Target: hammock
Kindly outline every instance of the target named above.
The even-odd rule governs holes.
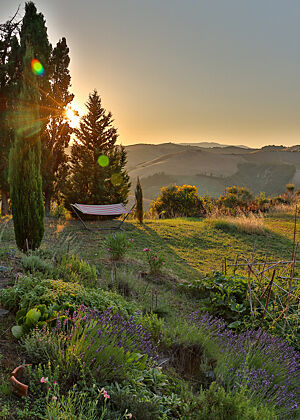
[[[122,214],[126,215],[120,222],[120,224],[116,227],[106,228],[102,228],[103,230],[110,229],[120,229],[123,223],[131,212],[135,206],[135,203],[129,212],[122,203],[109,205],[88,205],[75,203],[70,205],[72,209],[76,214],[87,230],[90,230],[86,225],[79,215],[78,211],[82,213],[87,215],[106,216],[117,216]]]

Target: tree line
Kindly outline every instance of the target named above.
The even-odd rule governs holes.
[[[11,19],[0,25],[0,171],[1,215],[8,214],[10,200],[13,216],[17,243],[20,249],[34,249],[39,246],[43,236],[44,212],[49,215],[51,203],[65,201],[66,205],[75,202],[90,204],[109,204],[121,202],[126,203],[130,186],[129,177],[125,169],[127,156],[124,147],[117,145],[118,133],[113,124],[112,114],[104,109],[100,96],[96,89],[89,95],[87,103],[87,112],[81,119],[78,129],[72,128],[66,114],[66,109],[75,96],[70,92],[71,78],[69,69],[70,59],[66,38],[62,37],[53,48],[49,41],[45,18],[37,9],[33,2],[26,2],[24,15],[21,21],[17,19],[18,11]],[[34,71],[34,61],[39,65],[38,71]],[[73,134],[75,139],[70,142]]]

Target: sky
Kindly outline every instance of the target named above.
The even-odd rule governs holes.
[[[260,147],[267,144],[286,145],[300,144],[300,85],[299,81],[300,61],[299,45],[300,35],[300,0],[75,0],[35,0],[37,9],[44,14],[50,41],[53,45],[64,36],[70,49],[72,86],[72,91],[75,95],[74,105],[82,115],[89,93],[96,88],[101,97],[104,108],[112,112],[121,143],[125,145],[140,143],[187,142],[211,141],[236,145],[242,144],[252,147]],[[17,8],[21,4],[19,16],[23,16],[24,4],[17,0],[1,0],[0,22],[4,22],[13,15]]]

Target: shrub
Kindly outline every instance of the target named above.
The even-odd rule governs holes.
[[[63,255],[62,258],[57,267],[57,275],[65,281],[79,283],[86,287],[95,287],[97,282],[97,274],[96,267],[91,265],[85,261],[76,256]]]
[[[204,204],[202,199],[198,197],[197,187],[189,185],[178,186],[175,184],[168,187],[163,187],[161,190],[161,194],[153,204],[151,210],[156,212],[160,215],[165,215],[163,216],[167,218],[178,217],[199,217],[205,214],[205,209]]]
[[[59,219],[59,218],[68,219],[70,216],[70,212],[65,208],[64,203],[57,204],[56,202],[56,205],[52,205],[51,207],[50,216]]]
[[[121,260],[125,255],[130,245],[133,240],[132,239],[128,240],[125,234],[121,232],[117,233],[107,236],[105,243],[106,246],[111,260],[116,261]]]
[[[144,315],[141,315],[138,319],[142,326],[147,329],[150,333],[152,337],[152,338],[155,342],[159,342],[163,333],[164,321],[163,319],[159,319],[157,315],[157,314],[151,312]]]
[[[46,261],[37,255],[23,255],[21,259],[21,264],[25,271],[29,272],[33,274],[36,272],[40,272],[44,274],[52,276],[51,275],[53,274],[54,268],[52,264]]]
[[[111,397],[112,403],[115,408],[122,412],[126,409],[132,413],[132,418],[138,420],[158,420],[170,418],[181,418],[179,415],[183,402],[180,397],[172,392],[167,376],[159,370],[155,368],[151,368],[137,372],[134,378],[119,383],[115,383],[106,387]]]
[[[274,409],[279,418],[298,419],[300,411],[297,402],[297,387],[299,383],[299,354],[284,341],[267,333],[260,329],[247,331],[241,334],[235,334],[226,328],[225,323],[220,319],[196,311],[190,315],[190,325],[205,334],[211,342],[215,341],[215,345],[218,349],[216,374],[218,379],[222,381],[226,390],[236,394],[244,391],[246,396],[258,405],[262,403]]]
[[[86,289],[77,283],[70,283],[59,280],[49,280],[51,279],[42,280],[30,277],[21,277],[16,285],[11,288],[0,290],[0,301],[2,305],[15,312],[22,308],[28,310],[41,304],[45,304],[47,308],[51,306],[56,310],[58,310],[68,303],[76,307],[83,303],[87,306],[93,308],[103,311],[110,307],[114,307],[115,309],[130,315],[134,314],[137,309],[136,303],[127,302],[123,297],[115,293],[98,289]]]
[[[135,369],[142,370],[146,367],[148,358],[155,356],[156,350],[151,341],[151,335],[142,325],[135,322],[133,317],[127,318],[119,312],[114,312],[113,307],[100,314],[98,311],[91,310],[82,305],[78,309],[71,318],[66,311],[67,320],[67,324],[72,323],[73,325],[70,331],[66,333],[66,347],[64,356],[58,355],[59,358],[65,358],[68,354],[72,354],[84,364],[85,368],[89,369],[94,377],[98,382],[105,381],[111,381],[117,379],[124,379],[129,376]],[[58,320],[57,330],[60,331],[61,324]],[[60,362],[65,364],[63,359]]]
[[[211,274],[208,274],[200,280],[189,283],[184,283],[181,288],[201,300],[201,306],[202,310],[206,310],[210,313],[221,317],[228,322],[234,323],[235,327],[242,323],[245,318],[245,316],[250,314],[250,310],[249,303],[246,297],[248,286],[248,279],[242,276],[236,275],[228,275],[226,276],[219,272],[215,272]]]
[[[225,390],[214,382],[213,382],[208,390],[201,390],[198,400],[198,412],[196,416],[197,420],[262,420],[260,419],[269,420],[274,420],[276,417],[273,409],[260,405],[258,407],[241,392],[233,394],[231,393],[226,393]]]
[[[232,214],[236,214],[236,211],[246,211],[248,206],[252,199],[252,195],[251,191],[243,187],[233,186],[231,187],[227,187],[224,194],[219,197],[216,203],[218,207]]]
[[[157,274],[161,272],[162,267],[165,263],[163,258],[161,254],[155,253],[154,253],[148,248],[144,248],[144,250],[143,250],[146,254],[148,263],[149,265],[150,273],[153,274]]]

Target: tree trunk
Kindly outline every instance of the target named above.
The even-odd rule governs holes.
[[[45,196],[45,216],[47,216],[47,218],[50,214],[51,201],[51,197],[50,195],[46,193]]]
[[[1,215],[4,216],[8,215],[8,196],[6,192],[2,191],[1,194],[2,203],[1,204]]]

